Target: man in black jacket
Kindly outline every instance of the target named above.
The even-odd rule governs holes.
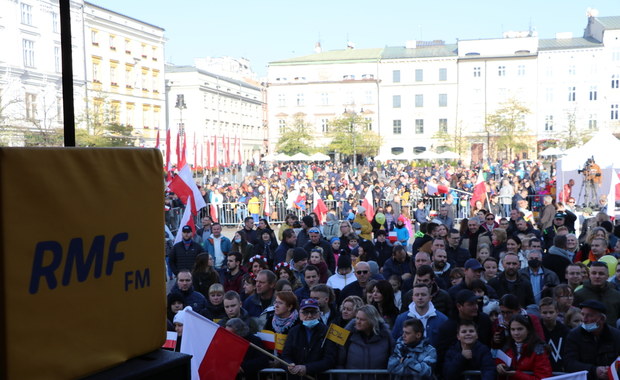
[[[197,256],[204,251],[204,248],[199,244],[192,240],[192,229],[188,224],[182,228],[182,240],[174,245],[169,255],[169,266],[175,276],[183,269],[192,270]]]
[[[307,299],[302,301],[299,314],[302,324],[292,327],[289,331],[282,354],[282,359],[290,364],[287,368],[290,373],[301,378],[307,374],[315,377],[320,373],[332,368],[335,362],[337,351],[335,343],[325,338],[328,328],[320,320],[320,313],[318,303],[315,299]]]
[[[519,301],[519,305],[523,308],[535,303],[531,283],[519,274],[520,262],[518,256],[514,254],[507,254],[502,261],[504,268],[504,272],[497,277],[489,281],[488,285],[492,287],[496,292],[499,298],[509,293],[515,295]]]

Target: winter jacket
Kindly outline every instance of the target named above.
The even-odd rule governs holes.
[[[181,291],[176,283],[172,288],[170,293],[175,293],[179,294],[183,297],[185,306],[191,306],[193,310],[198,313],[202,313],[206,308],[207,302],[204,296],[200,293],[194,290],[194,287],[192,286],[186,291]]]
[[[530,355],[521,355],[517,360],[517,355],[513,348],[505,349],[504,351],[512,360],[510,370],[517,370],[514,375],[505,377],[501,376],[497,377],[501,380],[538,380],[550,377],[552,376],[552,372],[551,365],[543,344],[537,344]],[[496,364],[504,363],[500,359],[496,359]],[[534,374],[527,374],[523,371],[527,371]],[[521,350],[525,350],[525,343]]]
[[[606,307],[607,324],[610,326],[616,326],[616,321],[620,316],[620,292],[616,290],[613,285],[608,282],[605,282],[602,287],[594,287],[589,280],[585,280],[582,287],[574,293],[574,298],[573,305],[579,307],[579,304],[587,300],[596,300],[603,303]]]
[[[187,250],[183,241],[180,241],[173,246],[169,256],[169,264],[170,268],[174,274],[176,276],[180,270],[186,269],[191,271],[194,265],[197,256],[204,251],[203,247],[191,240]]]
[[[462,354],[462,349],[460,341],[456,343],[446,352],[443,364],[443,378],[447,380],[456,379],[465,379],[469,380],[469,377],[463,377],[462,372],[467,371],[480,371],[480,375],[474,375],[470,379],[491,380],[496,380],[496,366],[489,347],[477,341],[471,349],[472,355],[472,359],[466,359]]]
[[[394,341],[389,330],[389,326],[385,323],[380,326],[379,334],[374,334],[368,337],[362,333],[355,330],[355,318],[345,328],[351,332],[345,346],[339,347],[338,364],[338,368],[355,369],[385,369],[394,346]],[[349,380],[356,380],[375,379],[373,375],[362,376],[358,375],[349,375],[342,378]],[[378,376],[377,379],[381,379],[385,377]]]
[[[570,329],[560,322],[558,320],[553,330],[548,330],[546,326],[542,323],[543,332],[544,332],[549,353],[549,358],[554,372],[564,372],[565,368],[563,359],[565,342]]]
[[[329,212],[326,216],[327,220],[323,228],[323,235],[327,241],[331,241],[331,239],[335,237],[339,237],[340,233],[339,225],[340,224],[335,215]]]
[[[328,328],[324,324],[320,323],[313,328],[310,340],[308,340],[306,328],[303,324],[295,326],[289,330],[288,334],[281,357],[285,362],[305,365],[308,374],[316,378],[316,374],[320,373],[333,368],[335,362],[337,351],[335,343],[330,340],[324,339]],[[301,379],[301,377],[289,376],[287,377]]]
[[[517,274],[517,278],[515,282],[508,281],[505,277],[505,273],[501,273],[495,278],[492,279],[487,283],[496,291],[498,299],[507,294],[513,294],[518,298],[520,306],[524,308],[529,305],[535,303],[533,292],[530,282],[519,274]]]
[[[337,273],[329,277],[326,284],[332,288],[332,289],[336,289],[341,290],[346,286],[358,280],[357,279],[352,271],[345,275]]]
[[[383,267],[385,263],[388,259],[392,257],[393,251],[393,246],[386,238],[386,241],[382,243],[378,241],[375,241],[374,245],[377,256],[377,262],[379,267]]]
[[[238,318],[239,318],[245,322],[248,326],[250,330],[250,334],[254,334],[258,332],[258,326],[256,320],[250,316],[246,310],[242,307],[240,310],[240,314]],[[226,326],[226,322],[230,319],[226,316],[225,316],[217,322],[220,326],[224,327]]]
[[[588,380],[596,380],[596,366],[610,366],[620,354],[620,330],[606,325],[597,338],[591,333],[586,332],[583,328],[579,327],[572,329],[568,334],[566,340],[563,361],[564,359],[565,369],[568,372],[588,371]]]
[[[362,227],[360,236],[365,239],[367,240],[371,240],[372,238],[372,231],[373,229],[371,224],[366,217],[359,214],[357,214],[354,220],[354,223],[359,223]]]
[[[243,289],[242,284],[243,278],[246,273],[244,268],[240,267],[236,275],[231,275],[228,269],[221,268],[219,272],[220,277],[220,281],[224,287],[224,291],[226,292],[230,290],[234,290],[238,293],[242,293]]]
[[[410,237],[409,232],[405,225],[400,226],[396,225],[394,229],[395,233],[396,231],[397,240],[406,246],[408,243]]]
[[[226,267],[226,255],[231,251],[232,247],[231,240],[221,234],[221,239],[220,246],[223,256],[224,257],[216,257],[214,249],[214,240],[213,235],[209,238],[203,243],[205,249],[214,259],[215,267],[217,268]]]
[[[433,379],[433,372],[435,364],[437,360],[437,354],[435,348],[425,340],[421,341],[414,346],[408,345],[404,343],[401,336],[397,341],[392,354],[388,361],[388,372],[396,379],[410,379],[414,380]]]
[[[429,309],[425,315],[420,315],[416,312],[414,303],[412,302],[409,306],[409,311],[399,314],[394,324],[392,331],[392,336],[396,341],[402,334],[402,329],[405,321],[412,318],[417,318],[421,320],[425,326],[424,337],[431,345],[436,346],[438,337],[439,327],[448,319],[446,315],[435,309],[435,308],[432,302],[429,303]]]
[[[565,275],[566,267],[572,263],[572,259],[573,253],[567,250],[559,248],[555,246],[551,246],[548,251],[548,254],[543,257],[542,263],[543,267],[548,269],[552,271],[557,275],[560,282],[564,283],[566,282]]]

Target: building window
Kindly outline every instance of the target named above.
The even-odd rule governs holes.
[[[423,80],[423,69],[416,69],[415,72],[415,81],[418,82],[422,82]]]
[[[447,68],[439,68],[439,72],[438,75],[439,81],[447,81]]]
[[[393,76],[393,83],[399,83],[400,81],[400,70],[393,70],[392,74]]]
[[[590,89],[589,96],[589,100],[592,101],[596,101],[597,99],[597,86],[591,86]]]
[[[620,75],[616,74],[614,74],[613,76],[612,74],[611,87],[612,89],[616,89],[620,88],[619,83],[620,85],[620,79],[619,81]]]
[[[590,113],[588,123],[588,128],[591,130],[596,130],[597,128],[597,119],[596,115]]]
[[[129,39],[125,39],[125,53],[127,54],[131,54],[131,41]]]
[[[285,94],[278,94],[278,106],[281,107],[285,107],[286,105],[286,99]]]
[[[328,119],[321,119],[321,129],[323,133],[328,133],[329,131],[329,126]]]
[[[54,46],[54,64],[56,74],[61,72],[61,48],[56,46],[55,48]]]
[[[24,39],[22,42],[23,54],[23,60],[24,66],[29,67],[34,67],[35,65],[34,41]]]
[[[96,83],[101,83],[99,68],[99,63],[95,62],[94,61],[92,68],[92,72],[93,82]]]
[[[553,131],[553,117],[552,115],[549,115],[545,116],[545,123],[544,130],[547,131]]]
[[[473,76],[476,77],[481,77],[481,67],[474,67],[473,70]]]
[[[448,129],[448,120],[446,119],[439,119],[438,127],[438,131],[441,133],[447,133]]]
[[[372,118],[368,117],[366,119],[365,117],[366,126],[365,124],[366,128],[364,128],[368,131],[371,131],[372,129]]]
[[[525,65],[519,65],[518,68],[517,72],[518,76],[524,76],[525,74]]]
[[[545,101],[548,103],[552,103],[553,101],[553,89],[551,88],[546,88],[545,91]]]
[[[99,45],[98,38],[98,32],[95,30],[91,30],[91,41],[92,45],[97,46]]]
[[[28,93],[26,93],[25,97],[26,115],[26,119],[31,121],[36,119],[37,113],[37,98],[36,94]]]
[[[400,108],[401,106],[401,96],[399,95],[393,95],[393,108]]]
[[[52,13],[52,28],[54,33],[59,33],[59,17],[58,13]]]
[[[110,49],[115,51],[116,50],[115,37],[114,35],[110,35],[109,38],[109,45]]]
[[[611,107],[611,120],[618,120],[618,104],[612,104]]]
[[[423,134],[424,132],[424,120],[422,119],[416,119],[415,122],[415,134]]]
[[[569,65],[568,72],[568,74],[572,76],[576,75],[576,67],[573,63],[573,65]]]
[[[283,119],[279,119],[278,122],[278,127],[280,135],[282,135],[285,133],[286,129],[286,121]]]
[[[502,65],[503,66],[498,66],[498,76],[502,77],[505,76],[506,76],[506,67]]]
[[[401,120],[393,120],[393,134],[400,134],[402,133],[401,124]]]
[[[22,3],[21,4],[21,23],[27,25],[32,25],[32,6],[28,4]]]
[[[576,99],[576,87],[574,86],[569,86],[568,89],[568,101],[575,101]]]
[[[112,86],[118,86],[117,69],[117,67],[115,66],[111,66],[110,69],[110,81]]]
[[[439,102],[439,107],[447,107],[448,100],[447,99],[447,94],[439,94],[438,98]]]
[[[63,123],[63,101],[62,97],[57,97],[56,100],[56,113],[57,111],[56,117],[56,121],[59,123]]]
[[[305,104],[304,98],[304,94],[302,93],[298,93],[296,96],[296,105],[299,106],[304,106]]]
[[[329,94],[325,92],[323,93],[321,93],[321,104],[324,105],[329,105]],[[283,96],[282,93],[281,95]]]
[[[374,104],[374,100],[373,91],[366,91],[365,96],[366,104]]]
[[[415,107],[423,107],[424,99],[423,94],[416,94],[415,97]]]

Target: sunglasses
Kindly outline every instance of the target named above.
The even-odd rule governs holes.
[[[356,274],[360,275],[363,274],[367,274],[370,272],[367,270],[360,270],[356,271]]]
[[[301,311],[301,314],[306,315],[313,315],[318,314],[318,310],[314,309],[305,309]]]

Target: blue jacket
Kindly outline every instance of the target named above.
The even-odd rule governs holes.
[[[491,354],[490,349],[485,345],[477,341],[472,348],[472,359],[466,359],[462,354],[461,342],[457,342],[447,351],[445,357],[443,365],[443,375],[445,379],[457,379],[462,378],[462,371],[476,370],[481,372],[480,376],[472,376],[472,379],[491,380],[496,379],[496,366]]]
[[[221,250],[225,256],[231,251],[232,245],[230,239],[222,235],[221,238]],[[209,238],[203,242],[204,247],[207,252],[215,259],[215,255],[213,242],[213,238]],[[216,263],[216,267],[226,267],[225,259],[223,263]]]
[[[192,286],[186,291],[181,291],[176,283],[171,289],[170,293],[180,294],[183,298],[185,306],[191,306],[194,311],[201,314],[206,310],[207,306],[207,301],[205,297],[200,293],[194,290],[194,287]]]
[[[408,242],[410,237],[409,231],[408,231],[407,227],[403,225],[402,228],[401,228],[397,226],[394,228],[394,232],[395,231],[397,236],[397,240],[400,242]]]
[[[437,310],[435,310],[432,316],[429,317],[426,323],[425,332],[424,337],[428,340],[431,345],[436,346],[438,339],[440,326],[446,321],[448,320],[447,316],[441,312]],[[394,326],[392,331],[392,335],[395,340],[399,338],[402,334],[402,328],[405,321],[409,319],[413,318],[413,316],[409,315],[410,311],[406,311],[398,315],[395,321]],[[411,307],[416,307],[412,302]]]
[[[425,340],[423,340],[413,347],[405,344],[401,338],[399,338],[389,359],[387,368],[389,373],[397,379],[433,379],[433,369],[437,359],[436,349]]]

